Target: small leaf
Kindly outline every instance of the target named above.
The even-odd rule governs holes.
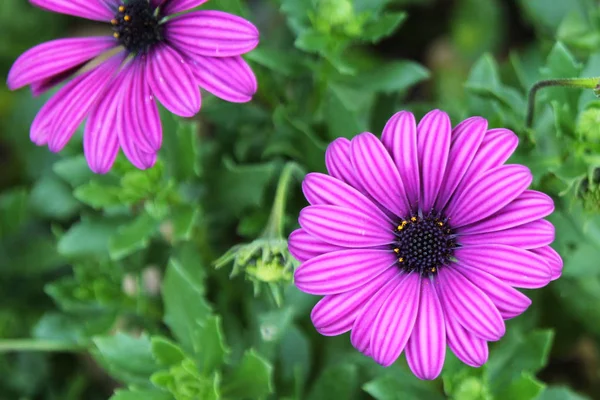
[[[152,353],[156,360],[162,365],[170,366],[179,363],[185,359],[185,355],[179,346],[175,343],[165,338],[159,337],[152,337],[151,340]]]
[[[94,217],[92,218],[83,218],[80,222],[73,224],[69,230],[60,238],[58,245],[58,250],[59,254],[69,257],[89,256],[104,257],[108,256],[108,244],[111,236],[123,221],[120,218]]]
[[[434,400],[443,400],[444,396],[436,390],[435,386],[423,381],[416,380],[409,372],[396,367],[394,373],[387,373],[363,385],[363,389],[377,400],[419,400],[423,399]]]
[[[222,388],[222,392],[225,397],[242,398],[251,398],[255,399],[269,394],[273,392],[272,371],[272,365],[260,356],[254,350],[250,350],[245,352],[241,360],[232,373],[224,380],[225,384]]]
[[[199,208],[188,205],[180,205],[178,206],[173,206],[171,211],[172,211],[170,223],[171,221],[173,229],[171,240],[174,241],[183,241],[191,239],[195,225],[197,224],[200,216],[200,212]]]
[[[376,68],[359,74],[353,80],[361,89],[385,93],[389,93],[400,92],[408,89],[414,85],[423,81],[430,77],[429,71],[419,64],[411,61],[396,61],[383,64]]]
[[[348,364],[340,364],[326,368],[314,384],[307,398],[309,400],[329,400],[334,398],[345,399],[349,399],[353,398],[358,388],[358,375],[356,365]]]
[[[184,181],[195,178],[200,172],[199,163],[200,158],[198,133],[199,127],[197,123],[180,119],[176,119],[176,129],[174,133],[170,132],[164,135],[164,139],[165,157],[168,176],[179,181]],[[173,115],[165,118],[174,119]]]
[[[119,205],[123,202],[119,199],[120,188],[113,186],[105,185],[93,180],[76,188],[74,192],[74,196],[83,203],[95,209],[99,209],[112,206]]]
[[[589,400],[589,397],[581,395],[575,392],[571,389],[567,387],[551,386],[546,388],[538,398],[537,400]]]
[[[194,348],[196,355],[195,359],[199,360],[200,369],[203,374],[207,375],[216,370],[224,363],[229,352],[225,342],[220,316],[210,316],[204,321],[198,323],[199,327],[195,330],[193,340]]]
[[[73,197],[70,187],[56,176],[57,175],[46,175],[37,181],[31,191],[29,199],[32,210],[38,215],[59,220],[66,220],[75,216],[81,207],[80,203]]]
[[[497,392],[496,398],[504,399],[529,400],[538,399],[540,394],[544,391],[545,385],[527,373],[523,373],[521,377],[512,381],[508,386]]]
[[[110,237],[109,244],[109,251],[111,259],[118,260],[123,258],[137,251],[147,247],[150,239],[158,227],[158,222],[151,217],[147,213],[143,213],[138,216],[129,224],[120,226],[115,234]]]
[[[117,390],[113,396],[108,400],[174,400],[173,396],[167,392],[156,390],[133,390]]]
[[[96,176],[90,169],[84,155],[79,155],[73,157],[65,158],[58,161],[53,165],[53,171],[61,178],[71,185],[71,187],[77,187],[87,183]]]
[[[364,25],[363,30],[360,36],[362,40],[368,41],[376,43],[384,38],[389,36],[394,33],[407,18],[407,13],[403,12],[390,12],[384,14]]]

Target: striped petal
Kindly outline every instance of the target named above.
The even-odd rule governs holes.
[[[452,130],[451,139],[451,144],[447,167],[441,188],[436,200],[436,209],[442,209],[450,199],[474,158],[487,130],[487,121],[480,117],[473,117],[463,121]]]
[[[445,317],[447,341],[448,345],[453,352],[461,361],[470,366],[475,367],[480,367],[486,363],[489,355],[487,341],[466,330],[458,321],[455,316],[451,314],[447,299],[442,296],[440,298],[444,311]]]
[[[531,251],[503,245],[480,245],[476,246],[462,247],[455,250],[455,256],[462,267],[476,268],[480,269],[498,278],[511,286],[523,288],[537,288],[545,286],[550,282],[552,275],[550,268],[544,259]]]
[[[301,290],[309,294],[322,295],[338,294],[358,288],[396,264],[396,259],[394,253],[388,250],[360,249],[353,249],[327,253],[310,259],[299,266],[294,275],[294,283]]]
[[[312,310],[311,317],[314,326],[320,334],[328,336],[335,336],[349,331],[352,327],[357,317],[371,297],[376,293],[392,279],[401,273],[393,268],[389,268],[379,275],[365,284],[353,290],[338,294],[326,296],[318,302]]]
[[[370,353],[373,359],[378,363],[384,366],[388,366],[395,362],[404,349],[413,331],[419,310],[420,290],[421,277],[416,273],[406,274],[403,281],[395,288],[382,305],[373,325],[372,335],[370,345]]]
[[[532,181],[532,175],[528,168],[520,165],[504,165],[488,171],[478,177],[460,193],[458,191],[448,204],[445,214],[450,220],[453,227],[457,228],[473,222],[482,220],[503,208],[525,191]]]
[[[203,4],[209,0],[167,0],[163,2],[162,13],[164,15],[170,15],[178,13],[184,11],[190,10]]]
[[[63,14],[75,16],[92,20],[108,22],[114,17],[114,10],[107,6],[104,0],[29,0],[31,4],[43,9]]]
[[[185,53],[197,54],[208,57],[227,57],[236,56],[252,51],[259,43],[259,31],[252,23],[240,17],[220,11],[195,11],[174,18],[165,23],[165,38],[178,49]]]
[[[509,319],[517,316],[525,312],[532,302],[528,297],[499,279],[488,273],[476,268],[464,268],[459,263],[456,267],[457,270],[487,295],[499,311],[503,319]]]
[[[410,213],[410,209],[402,181],[395,165],[391,157],[379,139],[371,133],[365,132],[352,139],[350,147],[352,163],[356,175],[361,185],[369,194],[375,200],[389,211],[400,217],[407,217]]]
[[[40,82],[67,72],[73,72],[85,63],[118,44],[111,37],[87,37],[82,38],[59,39],[44,43],[29,49],[18,58],[10,69],[7,80],[7,85],[10,90],[15,90],[35,82]]]
[[[457,231],[462,235],[491,232],[495,232],[505,230],[541,219],[551,214],[554,210],[554,204],[552,198],[545,194],[537,191],[530,190],[526,190],[514,200],[496,213],[485,219],[459,228]]]
[[[451,140],[451,125],[450,120],[447,114],[439,110],[433,110],[424,116],[419,123],[417,128],[418,134],[418,151],[421,179],[421,186],[420,209],[428,213],[433,207],[443,181],[446,169],[448,159]]]
[[[175,50],[167,45],[160,44],[154,47],[148,57],[146,67],[148,81],[153,93],[156,97],[168,110],[177,115],[184,117],[192,117],[199,111],[201,104],[200,94],[191,70],[184,58]]]
[[[374,294],[363,308],[357,317],[351,331],[351,342],[354,347],[365,355],[370,356],[370,347],[374,323],[381,308],[390,295],[405,279],[406,275],[401,272],[392,277],[379,291]]]
[[[370,200],[357,190],[342,181],[325,174],[315,173],[308,173],[302,184],[303,193],[308,201],[312,205],[329,205],[338,206],[359,211],[376,221],[379,226],[384,226],[392,223],[380,209]]]
[[[332,176],[343,181],[361,192],[361,193],[366,194],[366,192],[354,174],[351,158],[350,144],[350,140],[343,138],[338,138],[328,145],[325,155],[325,162],[328,173]]]
[[[419,379],[435,379],[440,373],[444,364],[446,349],[446,331],[443,311],[435,286],[433,279],[422,279],[418,316],[406,348],[406,359],[411,370]]]
[[[225,57],[207,57],[196,55],[188,54],[192,71],[200,87],[208,91],[214,95],[224,100],[232,102],[241,103],[250,101],[257,90],[257,83],[256,78],[251,68],[241,56]]]
[[[556,280],[561,276],[563,267],[563,261],[560,255],[554,249],[549,246],[542,247],[530,250],[535,254],[543,258],[549,266],[551,271],[551,280]]]
[[[555,230],[553,225],[546,220],[538,220],[500,231],[461,235],[458,242],[463,246],[486,244],[502,244],[527,249],[532,249],[542,247],[548,245],[554,241],[555,235]]]
[[[505,334],[505,325],[501,315],[488,296],[461,274],[453,267],[448,267],[444,268],[440,268],[438,275],[440,281],[441,295],[446,299],[447,310],[449,315],[457,320],[464,328],[482,339],[490,341],[498,340]]]
[[[387,150],[392,156],[404,186],[409,203],[412,209],[417,209],[420,193],[419,160],[417,142],[417,129],[415,119],[412,113],[405,111],[400,111],[390,118],[383,130],[382,136],[381,140]]]
[[[322,254],[334,251],[343,250],[344,248],[324,242],[315,238],[302,229],[297,229],[290,234],[288,241],[288,248],[290,252],[298,261],[302,262]]]
[[[299,219],[300,226],[313,236],[326,242],[332,244],[345,247],[358,248],[370,247],[389,244],[393,242],[394,236],[393,231],[389,227],[378,225],[378,221],[361,212],[351,209],[344,208],[336,206],[322,205],[310,206],[303,209],[300,214]]]
[[[77,129],[86,117],[92,108],[105,92],[108,84],[118,69],[125,56],[123,51],[98,66],[92,70],[74,79],[71,83],[76,82],[73,86],[67,85],[54,95],[62,98],[56,106],[56,114],[51,123],[49,130],[50,134],[48,142],[48,146],[51,151],[57,152],[63,149]]]

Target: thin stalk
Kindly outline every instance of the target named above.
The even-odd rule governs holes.
[[[299,177],[304,175],[304,172],[298,164],[290,161],[286,163],[280,175],[273,204],[268,222],[263,232],[262,237],[279,238],[283,236],[283,228],[285,213],[285,209],[288,191],[288,187],[294,174],[298,174]]]
[[[85,350],[84,346],[76,344],[54,341],[30,339],[7,339],[3,340],[0,340],[0,353],[13,352],[33,351],[42,352],[77,352]]]
[[[591,78],[564,78],[544,80],[536,82],[531,88],[528,95],[528,101],[526,123],[526,128],[531,128],[533,123],[535,108],[535,98],[537,91],[545,87],[558,86],[574,88],[595,89],[598,87],[600,81],[600,77],[593,77]]]

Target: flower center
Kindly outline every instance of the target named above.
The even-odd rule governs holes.
[[[161,26],[159,24],[159,15],[151,5],[148,0],[130,0],[119,6],[118,11],[111,23],[113,25],[114,37],[118,39],[120,44],[125,47],[128,51],[133,53],[146,52],[154,45],[163,39]]]
[[[392,249],[398,256],[398,265],[407,272],[417,271],[422,275],[436,273],[439,267],[449,263],[457,245],[452,228],[448,225],[447,220],[433,211],[425,216],[414,216],[399,223],[396,229],[396,239]]]

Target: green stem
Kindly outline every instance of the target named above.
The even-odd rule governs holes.
[[[8,339],[4,340],[0,340],[0,353],[23,351],[57,352],[77,352],[85,350],[84,346],[75,344],[55,341],[40,340],[32,339]]]
[[[280,175],[273,204],[268,222],[263,232],[262,237],[279,238],[283,236],[283,226],[284,222],[286,201],[288,192],[288,187],[292,177],[296,173],[300,177],[304,176],[304,171],[302,169],[297,163],[291,161],[286,163]]]
[[[533,123],[535,108],[535,97],[539,89],[552,86],[558,86],[574,88],[595,89],[599,86],[600,77],[594,77],[590,78],[564,78],[544,80],[536,82],[531,88],[528,95],[528,101],[526,123],[526,128],[531,128]]]

